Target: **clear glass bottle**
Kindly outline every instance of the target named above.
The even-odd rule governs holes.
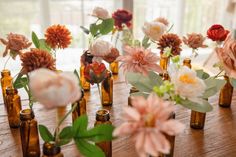
[[[12,79],[11,74],[9,70],[5,69],[2,71],[1,72],[1,85],[3,98],[5,106],[7,105],[6,102],[6,91],[7,87],[11,87],[13,86],[12,82],[13,78]]]
[[[110,120],[110,116],[109,111],[105,109],[100,109],[102,110],[98,110],[96,113],[96,119],[95,126],[102,124],[112,124]],[[112,143],[111,141],[108,141],[104,142],[96,143],[96,145],[100,147],[104,152],[106,157],[112,157]]]
[[[12,128],[18,128],[20,124],[20,118],[21,104],[21,100],[19,94],[18,96],[18,91],[12,87],[8,87],[6,90],[6,98],[7,106],[8,118],[9,126]]]
[[[110,71],[107,71],[107,78],[102,82],[101,87],[101,93],[102,105],[106,106],[114,104],[113,103],[113,79],[112,75]]]
[[[72,113],[72,120],[73,122],[79,117],[84,114],[86,114],[86,99],[84,97],[84,93],[82,90],[82,95],[80,99],[79,100],[72,104],[72,107],[77,104],[77,106],[73,112]]]
[[[131,106],[132,106],[131,102],[132,98],[131,94],[134,93],[139,92],[139,90],[137,88],[133,87],[131,87],[129,94],[130,94],[128,98],[128,105]]]
[[[89,91],[90,89],[90,83],[85,79],[84,74],[85,66],[81,64],[80,71],[80,82],[82,87],[84,91]]]
[[[111,73],[115,75],[118,74],[119,70],[119,62],[117,61],[115,61],[109,64],[110,71],[113,72]]]
[[[192,66],[191,63],[191,59],[189,58],[185,58],[183,61],[183,65],[189,67],[191,70]]]
[[[226,82],[226,83],[223,87],[220,92],[219,99],[219,106],[222,107],[230,107],[231,105],[232,98],[233,92],[233,87],[230,83],[229,77],[225,75],[224,78]]]
[[[45,142],[43,145],[43,156],[41,157],[63,157],[65,156],[61,153],[61,149],[58,145],[57,147],[54,142]]]
[[[195,111],[192,110],[191,113],[191,117],[190,124],[191,128],[196,129],[202,129],[204,128],[206,113],[203,113]]]
[[[21,119],[20,128],[21,141],[22,147],[23,157],[40,157],[40,147],[39,143],[38,126],[37,122],[34,118],[34,114],[32,110],[30,109],[25,109],[20,112],[20,121]]]

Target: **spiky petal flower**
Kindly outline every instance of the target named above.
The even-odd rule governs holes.
[[[16,56],[21,54],[21,50],[26,49],[30,47],[32,43],[30,42],[29,41],[24,35],[9,33],[7,36],[7,40],[0,38],[0,41],[6,46],[5,50],[3,54],[3,58],[4,57],[10,52],[11,55],[14,60]]]
[[[182,41],[181,40],[178,36],[178,35],[171,33],[167,33],[169,34],[165,34],[161,36],[158,42],[158,47],[161,51],[161,55],[164,51],[164,49],[168,47],[171,48],[171,52],[173,56],[180,55],[180,53],[182,49],[180,48],[181,46]]]
[[[131,27],[132,13],[127,10],[123,9],[119,9],[112,14],[112,18],[113,18],[115,22],[114,26],[115,25],[118,30],[122,30],[123,29],[123,25],[126,25],[127,27]]]
[[[135,97],[132,101],[132,107],[128,107],[124,109],[124,123],[117,127],[113,133],[114,136],[128,136],[130,135],[132,139],[135,143],[135,147],[137,152],[140,157],[145,157],[149,155],[154,156],[158,156],[159,152],[167,154],[170,152],[170,143],[166,138],[164,134],[167,134],[172,136],[182,132],[184,128],[184,125],[176,120],[170,118],[170,116],[174,110],[174,106],[169,101],[165,101],[160,98],[155,94],[151,93],[147,99],[147,100],[143,97]]]
[[[159,57],[154,53],[152,53],[150,49],[145,49],[142,47],[132,47],[126,46],[124,52],[125,50],[125,55],[119,56],[116,60],[122,62],[121,66],[123,67],[124,72],[136,72],[144,74],[142,75],[147,75],[149,70],[150,72],[151,70],[159,73],[162,72],[161,68],[157,63],[159,59]]]
[[[52,49],[61,48],[63,49],[68,47],[69,46],[71,42],[71,37],[72,39],[70,31],[63,25],[59,25],[59,24],[57,25],[53,25],[48,28],[47,29],[45,34],[46,42]]]
[[[28,73],[34,70],[41,68],[46,68],[51,70],[55,70],[55,61],[51,55],[46,51],[38,49],[31,49],[31,51],[24,53],[20,56],[20,58],[22,62],[21,64],[23,68],[22,67],[22,72],[23,74]]]
[[[205,38],[200,34],[194,33],[190,33],[192,34],[187,34],[187,37],[183,37],[183,42],[191,48],[193,49],[204,48],[208,46],[204,45]]]

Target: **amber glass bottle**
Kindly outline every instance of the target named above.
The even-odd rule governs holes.
[[[9,70],[5,69],[6,70],[1,71],[1,85],[3,98],[5,106],[7,105],[6,102],[6,89],[7,87],[11,87],[13,86],[12,83],[13,77],[12,79],[11,74]]]
[[[164,72],[163,75],[163,79],[164,81],[169,80],[170,80],[169,74],[166,72]]]
[[[85,66],[81,64],[80,71],[80,82],[82,87],[84,91],[89,91],[90,89],[90,83],[85,79],[84,74]]]
[[[191,113],[191,117],[190,124],[191,128],[198,129],[202,129],[204,128],[206,113],[203,113],[195,111],[192,110]]]
[[[219,106],[222,107],[230,107],[231,105],[233,90],[233,86],[230,84],[229,77],[225,75],[224,78],[226,82],[226,83],[223,87],[220,92],[219,99]]]
[[[110,71],[113,72],[111,73],[115,75],[118,74],[119,70],[119,62],[115,61],[111,63],[110,62],[109,68],[110,66]]]
[[[7,108],[8,116],[9,126],[12,128],[18,128],[20,124],[20,118],[21,104],[21,100],[19,94],[18,96],[18,91],[12,87],[8,87],[6,90],[6,96]]]
[[[43,156],[41,157],[63,157],[65,156],[61,153],[61,149],[58,145],[57,147],[54,142],[50,142],[49,144],[49,142],[45,142],[43,146]]]
[[[191,59],[189,58],[185,58],[183,61],[183,65],[189,67],[191,69],[192,68],[191,63]]]
[[[20,128],[21,141],[22,147],[23,157],[39,157],[40,155],[40,151],[39,138],[38,131],[37,122],[34,118],[34,114],[32,110],[30,109],[25,109],[20,112],[20,121],[21,119]]]
[[[104,109],[100,110],[99,109],[96,113],[96,119],[95,126],[102,124],[112,124],[110,120],[110,115],[108,110]],[[106,157],[112,157],[112,142],[110,141],[106,141],[104,142],[96,143],[96,145],[100,147],[104,152]]]
[[[84,93],[82,90],[82,95],[80,99],[72,104],[72,107],[77,104],[77,106],[73,112],[72,113],[72,118],[73,122],[80,116],[84,114],[86,114],[86,99],[84,97]]]
[[[128,98],[128,105],[131,106],[132,106],[131,102],[132,98],[131,94],[134,93],[139,92],[139,90],[137,88],[133,87],[131,87],[129,94],[130,94]]]
[[[164,72],[167,71],[168,66],[169,62],[169,57],[167,57],[163,55],[161,55],[160,62],[160,66]]]
[[[113,103],[113,79],[112,75],[110,71],[107,71],[107,78],[102,82],[101,89],[102,105],[106,106],[114,104]]]

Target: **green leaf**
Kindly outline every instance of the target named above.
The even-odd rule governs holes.
[[[214,95],[224,86],[226,82],[225,80],[217,79],[216,79],[212,77],[209,78],[205,80],[204,81],[207,87],[202,97],[204,98],[208,98]]]
[[[75,136],[82,133],[87,131],[88,123],[88,117],[87,115],[83,115],[81,116],[78,118],[77,118],[73,124],[73,132]]]
[[[236,87],[236,79],[232,78],[230,78],[230,82],[233,87]]]
[[[85,34],[89,34],[90,33],[89,29],[85,28],[84,26],[80,26],[80,27],[83,31]]]
[[[213,110],[213,108],[209,103],[209,102],[203,99],[200,99],[202,100],[198,103],[190,101],[190,100],[179,98],[178,100],[179,102],[177,103],[189,109],[199,112],[206,113],[204,112],[209,112]]]
[[[45,39],[40,39],[39,42],[39,49],[44,50],[50,53],[51,53],[51,47],[46,43]]]
[[[96,35],[99,29],[99,27],[100,26],[96,25],[96,23],[94,23],[90,25],[90,32],[93,36],[97,36]]]
[[[18,89],[20,88],[17,88],[17,87],[19,83],[20,78],[21,79],[23,75],[20,73],[19,73],[16,79],[13,84],[14,88]]]
[[[198,69],[200,70],[196,70],[197,76],[202,79],[204,80],[210,77],[210,75],[202,70],[203,69]]]
[[[36,48],[39,48],[40,46],[39,40],[35,32],[32,32],[32,40]]]
[[[149,37],[145,35],[142,41],[142,47],[146,48],[145,49],[149,47],[151,44],[152,43],[149,43],[150,38]]]
[[[54,141],[54,137],[53,136],[50,132],[47,127],[43,125],[39,125],[39,131],[42,138],[45,142],[47,142]]]
[[[133,97],[138,96],[142,96],[146,98],[148,97],[150,93],[138,92],[134,92],[136,93],[131,93],[131,96],[135,96]]]
[[[78,81],[80,81],[80,77],[76,69],[75,68],[74,73],[78,79]]]
[[[28,84],[28,78],[26,77],[22,77],[22,74],[21,76],[17,75],[20,76],[16,78],[18,79],[15,80],[13,87],[14,85],[14,88],[18,89],[22,88]]]
[[[114,19],[112,18],[107,19],[103,20],[101,24],[99,24],[99,30],[102,35],[105,35],[112,31],[114,27]]]
[[[84,138],[91,141],[96,142],[111,141],[113,138],[112,133],[114,129],[114,126],[113,126],[109,124],[102,124],[100,125],[99,125],[85,132],[83,132],[77,135],[76,137],[81,138],[79,139]]]
[[[74,129],[70,126],[68,126],[64,128],[63,129],[60,133],[59,136],[59,141],[60,139],[59,144],[60,146],[68,144],[72,139],[74,135],[73,130]]]
[[[81,139],[75,139],[75,141],[76,145],[80,152],[81,153],[85,156],[88,157],[105,157],[105,155],[103,151],[97,146],[86,141],[87,140]]]

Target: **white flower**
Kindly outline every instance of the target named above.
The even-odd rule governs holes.
[[[163,23],[155,21],[151,21],[153,22],[145,22],[143,27],[143,31],[145,34],[147,36],[153,40],[156,41],[160,38],[161,34],[162,36],[166,30],[166,26]]]
[[[111,51],[112,46],[109,42],[102,40],[99,39],[95,41],[90,47],[90,51],[93,56],[98,57],[102,57],[108,55]]]
[[[111,17],[106,9],[99,7],[95,7],[93,10],[92,16],[94,16],[98,18],[103,20],[111,18]]]
[[[203,80],[197,77],[197,76],[196,72],[192,70],[187,67],[183,66],[178,70],[171,71],[173,70],[173,66],[172,68],[169,72],[171,79],[171,81],[174,85],[175,90],[175,94],[177,94],[183,98],[186,98],[190,100],[191,101],[196,102],[200,100],[199,97],[201,97],[203,94],[206,88],[206,86]]]
[[[81,97],[81,91],[77,77],[72,73],[65,72],[57,73],[56,72],[41,68],[30,73],[30,80],[29,85],[32,92],[34,98],[43,105],[47,108],[53,108],[61,106],[65,106],[76,101],[77,100]]]

